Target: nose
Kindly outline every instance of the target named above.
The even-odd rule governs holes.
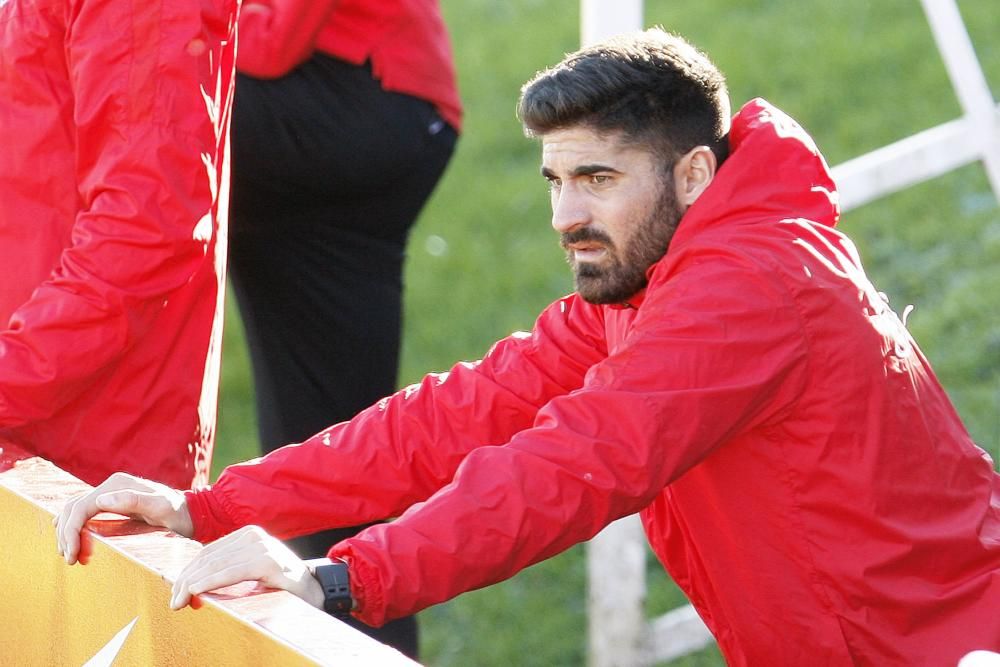
[[[590,219],[589,211],[582,193],[570,183],[566,183],[559,190],[552,193],[552,226],[558,233],[566,233],[589,223]]]

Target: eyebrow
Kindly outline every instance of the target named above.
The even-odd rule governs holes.
[[[570,176],[585,176],[600,173],[613,173],[618,174],[623,173],[618,170],[607,165],[599,164],[587,164],[578,166],[571,171]],[[547,179],[557,178],[555,173],[545,166],[541,166],[541,175]]]

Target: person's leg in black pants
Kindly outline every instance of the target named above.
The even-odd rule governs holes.
[[[348,419],[395,389],[401,330],[402,269],[408,232],[442,174],[454,148],[456,134],[427,103],[408,96],[384,92],[367,69],[319,55],[283,79],[264,81],[238,76],[232,131],[233,149],[230,274],[243,319],[253,367],[260,435],[264,451],[302,440],[332,424]],[[377,629],[357,624],[365,632],[411,656],[417,657],[416,621],[410,616]],[[331,545],[363,529],[357,526],[293,539],[289,545],[303,558],[323,556]]]

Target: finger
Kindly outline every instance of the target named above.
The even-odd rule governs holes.
[[[62,532],[67,517],[78,497],[74,497],[67,501],[63,508],[56,516],[54,521],[58,554],[59,553],[61,557],[65,552],[65,541]]]
[[[186,587],[178,588],[175,583],[169,605],[171,610],[177,611],[188,605],[191,599],[191,596]]]
[[[172,588],[173,595],[171,605],[174,610],[186,605],[186,600],[181,597],[187,595],[187,589],[193,578],[204,576],[204,572],[209,571],[213,568],[217,558],[212,554],[225,553],[224,545],[232,542],[236,534],[232,533],[201,549],[195,557],[182,570],[175,581]]]
[[[215,558],[199,564],[176,581],[172,590],[171,608],[177,610],[188,604],[192,596],[241,582],[261,579],[256,573],[263,571],[259,558],[248,558],[246,553],[232,554],[242,559],[235,562],[222,558]]]
[[[86,494],[76,500],[64,515],[65,519],[60,532],[62,539],[62,552],[67,564],[73,565],[77,561],[80,544],[80,534],[87,519],[96,514],[96,507],[93,503],[92,494]]]
[[[288,583],[276,563],[261,553],[250,559],[234,562],[230,562],[212,570],[203,570],[192,577],[187,587],[187,592],[191,597],[210,591],[245,582],[255,581],[272,588],[286,588]]]
[[[151,525],[165,527],[189,538],[193,533],[193,526],[182,494],[160,485],[147,488],[133,488],[111,491],[97,497],[96,504],[100,510],[120,513],[145,522]]]
[[[156,491],[148,492],[129,489],[102,493],[94,499],[97,510],[122,514],[155,526],[167,526],[171,515],[174,511],[173,506],[162,494]]]
[[[64,521],[64,518],[76,499],[71,497],[64,506],[62,510],[57,514],[54,520],[56,536],[57,548],[60,555],[62,555],[64,551],[64,543],[61,532]]]
[[[190,597],[187,591],[190,578],[190,574],[194,568],[200,567],[201,552],[181,571],[172,586],[171,591],[170,609],[177,610],[187,605]]]
[[[144,509],[139,493],[127,490],[104,493],[96,497],[95,501],[96,507],[102,511],[114,512],[128,516],[139,516],[143,514]]]
[[[257,581],[270,582],[273,574],[272,564],[265,559],[258,558],[248,561],[238,562],[214,571],[204,573],[200,576],[192,580],[188,587],[188,593],[195,595],[227,586],[247,581]]]
[[[257,557],[264,551],[259,542],[249,538],[244,534],[233,533],[203,548],[193,560],[182,570],[175,584],[175,589],[187,586],[193,581],[206,577],[212,573],[229,567],[235,563],[242,563]]]
[[[97,512],[89,495],[80,498],[73,506],[72,510],[67,516],[67,520],[63,530],[64,546],[65,546],[64,555],[67,564],[71,565],[77,562],[81,543],[81,532],[87,519]]]
[[[116,473],[89,493],[82,494],[68,501],[56,520],[57,544],[58,550],[68,564],[74,564],[77,560],[80,542],[80,534],[86,521],[99,512],[95,501],[97,497],[105,492],[136,485],[141,488],[143,480],[121,473]]]
[[[198,554],[182,571],[175,582],[172,591],[171,608],[177,610],[188,604],[192,593],[191,589],[193,582],[205,580],[226,569],[246,564],[256,558],[266,555],[267,550],[265,540],[268,536],[258,526],[246,526],[207,545]],[[199,592],[212,589],[200,587]],[[248,577],[254,580],[258,577]]]
[[[256,526],[245,526],[205,546],[199,553],[198,559],[210,557],[220,552],[227,551],[231,549],[250,549],[254,544],[258,544],[262,541],[263,535],[263,530]]]

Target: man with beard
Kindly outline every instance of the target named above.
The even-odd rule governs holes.
[[[836,187],[814,143],[794,121],[763,100],[751,100],[730,120],[725,80],[706,57],[680,38],[653,29],[579,51],[525,85],[518,111],[528,133],[542,140],[542,175],[550,182],[554,224],[574,270],[577,291],[543,310],[532,331],[500,340],[482,360],[430,376],[303,443],[227,470],[212,489],[183,493],[121,474],[68,505],[57,522],[58,545],[68,562],[76,560],[82,523],[100,509],[124,513],[210,543],[175,581],[172,607],[181,608],[196,594],[248,578],[292,591],[316,605],[376,625],[505,578],[590,537],[614,520],[638,511],[653,550],[699,611],[731,665],[954,664],[968,651],[1000,644],[1000,480],[987,456],[971,440],[915,342],[865,274],[852,243],[837,231]],[[394,516],[400,517],[333,546],[323,564],[300,562],[263,530],[282,537]]]

